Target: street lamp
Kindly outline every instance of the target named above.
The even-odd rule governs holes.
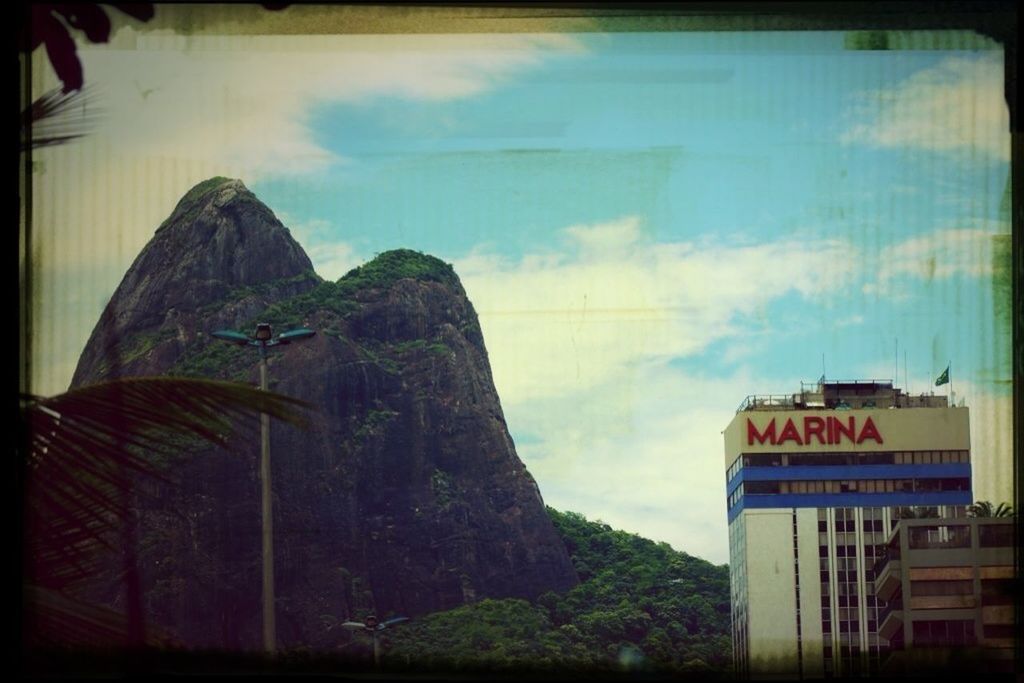
[[[264,647],[268,654],[273,654],[276,649],[276,639],[274,595],[273,535],[272,522],[269,429],[269,414],[261,413],[261,452],[260,471],[262,504],[263,604],[263,633]],[[252,336],[231,330],[214,331],[211,336],[226,342],[242,346],[256,346],[260,351],[260,390],[268,391],[267,368],[267,348],[278,345],[285,345],[315,336],[315,331],[304,328],[287,331],[274,338],[270,323],[258,323]]]
[[[379,623],[375,614],[369,614],[364,623],[349,621],[343,622],[342,627],[351,630],[369,631],[373,636],[374,658],[375,666],[379,666],[379,645],[378,634],[382,631],[391,626],[409,620],[409,617],[395,617]]]

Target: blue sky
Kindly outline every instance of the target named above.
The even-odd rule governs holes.
[[[83,61],[120,112],[80,150],[56,149],[43,156],[37,202],[63,187],[81,190],[87,232],[116,231],[115,247],[88,258],[60,252],[46,256],[41,300],[90,327],[130,262],[187,187],[215,173],[240,177],[292,230],[324,277],[336,278],[380,251],[406,246],[453,262],[480,316],[496,384],[517,449],[551,506],[578,511],[720,563],[727,560],[721,431],[747,393],[788,393],[821,375],[823,353],[828,378],[894,378],[915,392],[931,390],[934,379],[951,361],[954,391],[972,407],[976,493],[1009,500],[1009,337],[995,319],[992,277],[1002,262],[992,245],[1011,228],[1001,207],[1009,170],[1009,139],[1002,90],[1002,54],[998,49],[847,51],[842,33],[764,34],[601,33],[561,35],[401,36],[227,37],[212,41],[139,36],[124,28],[110,47],[83,50]],[[43,315],[39,385],[61,390],[85,338],[59,329],[60,314]],[[147,188],[146,205],[115,210],[87,191],[86,169]],[[60,213],[41,211],[40,221],[60,236]],[[66,282],[92,282],[86,293]]]

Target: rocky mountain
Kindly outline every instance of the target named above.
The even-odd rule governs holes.
[[[122,375],[176,374],[258,382],[258,357],[254,351],[211,340],[208,332],[224,328],[251,331],[256,322],[271,322],[276,332],[305,325],[319,331],[312,340],[270,351],[271,389],[311,402],[318,410],[311,430],[271,426],[278,640],[281,646],[333,651],[351,637],[338,624],[367,614],[416,616],[490,597],[535,597],[548,591],[565,591],[579,582],[565,549],[546,513],[537,485],[516,454],[492,380],[484,342],[475,312],[452,267],[435,258],[406,250],[386,252],[335,282],[321,280],[312,270],[309,259],[269,209],[237,180],[214,178],[195,187],[181,201],[130,268],[95,329],[74,376],[74,386]],[[256,443],[237,454],[201,449],[173,464],[173,485],[148,485],[139,495],[140,558],[148,617],[192,647],[257,650],[260,645],[260,525]],[[110,603],[122,600],[115,580],[96,590]]]

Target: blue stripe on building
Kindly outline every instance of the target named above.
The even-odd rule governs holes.
[[[859,507],[928,506],[947,505],[969,505],[973,502],[972,492],[968,490],[919,493],[908,492],[866,493],[859,492],[798,494],[745,494],[728,513],[728,521],[732,522],[744,509],[769,509]]]
[[[726,497],[730,495],[742,481],[802,481],[900,479],[967,478],[971,476],[971,463],[942,463],[940,464],[856,465],[747,466],[741,469],[727,485]]]

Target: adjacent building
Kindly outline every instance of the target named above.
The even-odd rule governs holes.
[[[890,652],[882,662],[882,672],[895,674],[938,670],[980,673],[1013,671],[1014,637],[1014,521],[1008,518],[968,519],[902,519],[888,538],[884,554],[875,566],[875,595],[886,604],[879,614],[879,635],[889,642]]]
[[[889,652],[889,643],[879,631],[887,604],[875,593],[875,566],[901,517],[920,516],[963,518],[972,499],[968,408],[948,406],[945,396],[909,396],[886,380],[818,382],[790,395],[748,396],[724,432],[727,506],[728,510],[734,659],[738,674],[759,677],[828,677],[877,673]]]

